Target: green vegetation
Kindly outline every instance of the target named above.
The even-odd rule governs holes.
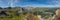
[[[50,17],[53,17],[51,16],[55,15],[55,10],[59,8],[33,8],[33,10],[34,12],[31,12],[36,15],[36,14],[39,13],[37,14],[42,16],[42,18],[47,19]],[[20,8],[19,7],[15,7],[11,9],[7,9],[8,14],[12,16],[12,18],[7,17],[9,16],[5,16],[2,18],[0,18],[0,20],[23,20],[25,17],[26,16],[30,15],[27,13],[21,13],[23,14],[18,16],[14,15],[16,14],[19,9],[20,11]],[[2,10],[3,9],[0,9],[0,13]],[[36,10],[37,12],[38,13],[34,13]]]

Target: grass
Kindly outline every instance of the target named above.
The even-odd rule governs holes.
[[[26,17],[24,16],[28,16],[28,14],[24,15],[18,16],[13,16],[13,18],[9,18],[5,16],[6,17],[0,18],[0,20],[22,20]]]

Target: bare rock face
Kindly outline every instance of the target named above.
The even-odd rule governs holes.
[[[35,20],[43,20],[40,15],[36,15],[38,16],[35,16]]]
[[[28,20],[42,20],[41,16],[39,15],[35,16],[35,15],[30,14],[27,19]]]
[[[57,9],[59,10],[55,10],[57,11],[55,12],[57,16],[60,16],[60,9]]]
[[[28,20],[34,20],[34,15],[29,15],[27,19]]]
[[[56,14],[54,18],[54,20],[60,20],[60,9],[59,9],[57,10],[56,10],[55,14],[56,12]]]

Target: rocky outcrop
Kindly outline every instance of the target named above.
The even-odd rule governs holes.
[[[24,19],[27,20],[43,20],[40,15],[35,16],[35,15],[30,14],[27,18]]]
[[[53,16],[53,20],[60,20],[60,9],[56,10],[55,14],[56,12],[56,14],[57,15]]]

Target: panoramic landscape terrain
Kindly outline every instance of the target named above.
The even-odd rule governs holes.
[[[60,20],[60,0],[0,0],[0,20]]]
[[[60,9],[59,7],[55,8],[51,8],[47,7],[49,8],[45,7],[35,7],[37,8],[29,7],[10,7],[4,8],[0,7],[0,20],[47,20],[51,20],[54,15],[55,15],[55,11],[58,9]],[[40,17],[39,18],[39,16],[40,16]],[[32,19],[30,19],[30,18],[31,18]],[[40,19],[40,18],[41,18],[42,19]]]

